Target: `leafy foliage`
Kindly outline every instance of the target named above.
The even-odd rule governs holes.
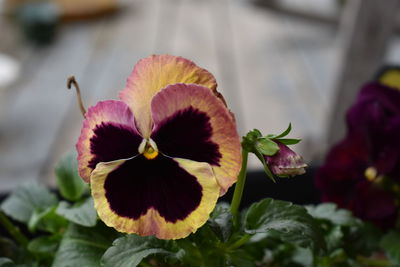
[[[134,267],[139,265],[142,261],[142,260],[151,255],[162,254],[164,257],[169,256],[173,256],[179,253],[179,249],[175,246],[173,246],[173,242],[163,241],[165,240],[159,240],[154,237],[143,237],[135,235],[126,235],[115,240],[110,248],[107,250],[102,258],[102,262],[103,266],[110,267]]]
[[[229,205],[225,203],[221,203],[216,205],[216,207],[211,215],[209,221],[208,219],[208,224],[215,233],[220,240],[224,242],[228,241],[232,234],[233,228],[232,214],[229,211]]]
[[[317,206],[306,206],[306,208],[310,215],[311,215],[315,218],[322,220],[325,220],[337,225],[353,225],[359,222],[359,220],[353,217],[351,212],[347,210],[342,209],[338,209],[336,204],[332,203],[323,203]]]
[[[27,223],[31,220],[32,216],[37,216],[37,214],[53,206],[57,205],[57,200],[56,196],[52,193],[45,187],[34,182],[30,182],[20,186],[2,203],[1,208],[8,216],[20,222]]]
[[[85,200],[80,201],[71,206],[68,202],[62,201],[60,202],[58,207],[56,211],[59,215],[72,222],[84,226],[91,227],[96,225],[97,219],[97,214],[94,208],[93,198],[88,198]]]
[[[77,156],[75,151],[73,152],[71,151],[65,155],[57,165],[55,169],[56,179],[60,193],[64,198],[71,201],[78,201],[87,190],[87,186],[80,177],[78,171]]]
[[[56,213],[56,206],[52,206],[54,207],[48,207],[47,209],[43,210],[36,209],[32,215],[28,223],[28,228],[31,232],[35,232],[37,229],[45,231],[52,233],[55,233],[63,231],[66,227],[67,225],[67,221],[62,217],[57,214]]]
[[[5,241],[5,249],[0,245],[0,266],[16,266],[14,264],[35,263],[39,266],[65,267],[70,266],[125,266],[129,267],[134,266],[241,266],[247,267],[270,266],[364,266],[375,260],[371,256],[371,251],[379,251],[379,239],[383,235],[373,227],[352,216],[350,212],[338,208],[333,204],[325,204],[303,207],[279,200],[266,199],[254,204],[241,213],[238,224],[234,223],[228,204],[222,203],[218,204],[206,224],[195,233],[184,239],[167,241],[149,237],[142,237],[135,235],[123,235],[106,226],[94,216],[88,216],[93,208],[90,199],[85,199],[72,204],[61,201],[56,209],[52,206],[44,211],[45,216],[33,215],[41,218],[35,228],[41,229],[40,224],[56,215],[64,221],[64,227],[32,239],[24,252],[10,241]],[[398,232],[389,232],[380,243],[395,266],[398,262]]]
[[[71,223],[64,234],[54,260],[52,266],[57,267],[83,266],[88,267],[98,267],[100,264],[100,260],[105,251],[110,247],[114,239],[120,235],[112,229],[107,227],[103,223],[99,222],[94,228],[88,228]]]
[[[316,220],[320,226],[327,245],[327,251],[323,255],[319,255],[314,259],[318,266],[361,266],[365,265],[365,257],[369,257],[373,251],[379,251],[378,245],[381,233],[377,228],[354,217],[349,210],[338,209],[336,205],[332,203],[324,203],[317,206],[308,206],[306,207],[309,212]]]
[[[302,247],[310,247],[314,249],[323,248],[325,247],[323,239],[321,239],[318,226],[304,208],[300,206],[294,205],[292,203],[278,200],[269,199],[265,199],[252,205],[245,214],[245,222],[244,227],[246,232],[250,234],[260,233],[264,233],[272,235],[279,236],[282,241],[292,242]]]
[[[10,267],[14,266],[14,264],[12,260],[7,258],[1,257],[0,260],[0,267]]]
[[[154,237],[143,237],[131,234],[122,234],[98,220],[92,198],[87,195],[87,187],[78,176],[76,158],[75,154],[68,154],[57,166],[56,173],[58,185],[62,199],[59,199],[45,187],[34,183],[25,184],[16,189],[1,205],[1,211],[17,222],[22,223],[22,233],[29,233],[32,238],[27,242],[20,238],[15,238],[16,242],[4,237],[0,237],[0,267],[21,266],[61,267],[74,266],[94,267],[175,266],[201,267],[226,266],[255,267],[267,266],[312,266],[319,267],[342,266],[400,266],[399,230],[394,230],[384,234],[377,228],[354,217],[349,211],[337,208],[335,204],[328,203],[304,207],[280,200],[266,199],[252,205],[246,210],[232,214],[231,207],[225,203],[217,204],[208,221],[194,233],[186,238],[177,240],[159,240]],[[276,141],[287,145],[297,143],[299,139],[286,139],[291,129],[291,125],[281,134],[264,136],[256,129],[250,132],[243,138],[242,145],[244,149],[255,154],[261,161],[267,174],[271,179],[275,178],[264,159],[264,155],[274,155],[279,149]],[[15,232],[10,232],[10,236],[21,234],[20,230],[15,226]],[[375,257],[377,251],[380,258]]]
[[[383,248],[387,255],[395,266],[396,266],[400,265],[400,232],[398,231],[390,231],[382,238],[381,243],[382,248]]]

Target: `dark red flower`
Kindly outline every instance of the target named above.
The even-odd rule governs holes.
[[[322,201],[328,201],[337,203],[339,207],[352,210],[355,215],[363,219],[368,220],[384,228],[388,228],[396,222],[397,210],[395,196],[390,186],[400,183],[400,91],[375,83],[371,83],[362,88],[355,103],[349,110],[347,114],[347,121],[348,131],[346,137],[331,149],[326,158],[325,163],[316,174],[316,184],[321,192]]]
[[[377,170],[379,174],[390,176],[400,182],[400,91],[377,83],[369,83],[361,90],[355,103],[349,110],[347,114],[347,123],[349,135],[357,135],[357,138],[362,138],[369,151],[370,161]]]
[[[349,136],[332,148],[327,157],[325,163],[318,171],[316,177],[316,185],[321,193],[321,200],[324,202],[333,202],[337,203],[339,207],[351,210],[354,214],[362,219],[370,221],[384,228],[388,228],[395,223],[396,213],[395,199],[393,194],[386,191],[377,184],[367,179],[365,172],[370,167],[369,154],[368,148],[361,138],[357,138],[357,136]]]

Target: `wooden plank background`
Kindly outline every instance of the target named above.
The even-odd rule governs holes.
[[[75,75],[81,86],[85,105],[90,106],[103,99],[117,98],[117,92],[124,87],[126,79],[136,61],[151,54],[168,53],[186,57],[215,74],[221,91],[226,98],[230,107],[236,114],[240,133],[244,134],[247,130],[258,128],[265,133],[276,133],[285,129],[288,123],[292,122],[294,129],[292,136],[303,138],[304,142],[296,148],[309,161],[319,154],[323,146],[321,142],[324,132],[338,53],[335,28],[325,24],[314,23],[276,14],[265,9],[256,8],[247,1],[210,0],[134,0],[118,14],[87,22],[79,22],[61,25],[56,41],[50,46],[41,48],[24,43],[16,31],[7,30],[7,43],[1,40],[0,52],[10,53],[22,63],[21,79],[14,85],[0,92],[0,191],[7,190],[26,180],[36,179],[53,184],[53,167],[62,154],[73,147],[79,135],[82,120],[73,92],[67,91],[65,85],[68,75]],[[252,161],[252,169],[260,165]],[[2,24],[2,26],[9,29],[14,26]]]

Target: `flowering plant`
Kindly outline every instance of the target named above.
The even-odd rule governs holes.
[[[389,260],[370,257],[372,251],[380,251],[375,245],[380,237],[379,230],[331,204],[304,207],[280,200],[264,199],[245,209],[239,210],[245,184],[248,155],[253,154],[259,159],[268,177],[274,181],[304,173],[306,165],[300,156],[288,147],[301,140],[286,138],[291,130],[291,124],[283,133],[263,135],[257,128],[249,132],[240,141],[236,128],[234,115],[228,108],[221,94],[216,90],[217,84],[212,74],[184,58],[166,55],[144,58],[136,64],[124,90],[119,95],[121,100],[109,100],[100,102],[86,111],[79,96],[79,87],[72,77],[68,84],[76,86],[84,123],[76,146],[77,154],[71,152],[57,165],[56,172],[59,197],[41,185],[31,183],[20,187],[1,204],[0,222],[9,234],[0,240],[0,266],[125,266],[354,266],[374,263],[387,264]],[[226,193],[235,184],[231,204],[218,202],[218,198]]]

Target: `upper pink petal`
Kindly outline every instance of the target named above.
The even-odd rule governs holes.
[[[152,125],[150,109],[151,99],[162,89],[169,85],[178,83],[197,84],[207,87],[214,91],[217,85],[215,79],[212,74],[196,65],[191,61],[184,58],[168,55],[153,55],[139,61],[135,66],[131,74],[128,78],[126,88],[119,93],[119,98],[128,105],[136,116],[136,122],[138,129],[146,139],[150,136]]]

